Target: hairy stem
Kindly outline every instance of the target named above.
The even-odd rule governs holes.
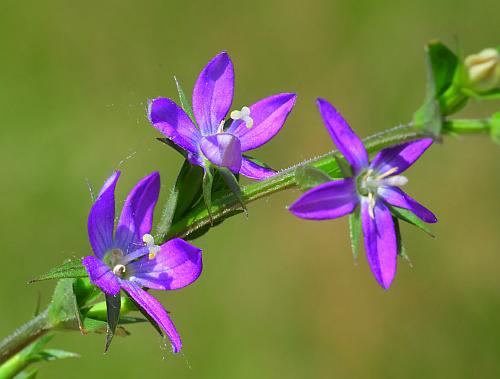
[[[333,177],[340,177],[340,170],[334,156],[338,152],[332,151],[318,157],[298,163],[286,169],[267,179],[244,186],[241,188],[244,205],[256,200],[284,190],[297,187],[294,172],[298,166],[310,165],[325,171]],[[181,220],[172,225],[168,233],[161,238],[162,242],[175,237],[183,238],[203,227],[213,224],[238,211],[242,206],[233,194],[227,193],[221,194],[215,194],[209,211],[204,204],[198,205]],[[372,154],[394,144],[403,143],[425,137],[421,132],[415,130],[412,125],[408,124],[395,127],[363,139],[367,151]],[[442,134],[466,134],[486,132],[490,129],[489,121],[475,120],[455,120],[443,122]]]
[[[45,334],[53,327],[48,320],[48,310],[45,310],[34,318],[14,331],[11,335],[8,336],[0,342],[0,365],[29,344]]]

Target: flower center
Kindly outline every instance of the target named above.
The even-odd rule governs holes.
[[[250,117],[250,111],[249,107],[245,106],[243,107],[242,107],[241,111],[235,110],[231,112],[230,117],[231,119],[236,120],[241,120],[245,122],[246,126],[248,129],[252,128],[253,124],[253,118]]]
[[[357,186],[358,192],[360,196],[367,197],[369,202],[369,214],[372,219],[374,219],[374,208],[375,206],[379,188],[389,186],[402,186],[408,183],[408,179],[404,176],[400,175],[391,175],[398,171],[398,167],[394,167],[381,174],[374,171],[375,170],[370,169],[363,173],[358,177]]]

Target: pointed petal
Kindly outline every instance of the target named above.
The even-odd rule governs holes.
[[[223,133],[201,138],[200,147],[203,154],[210,162],[217,166],[229,168],[233,173],[238,173],[240,169],[242,160],[241,145],[238,138],[228,133]]]
[[[105,294],[109,295],[114,296],[119,293],[120,289],[120,284],[118,279],[106,264],[105,264],[97,258],[93,256],[86,256],[82,261],[82,263],[85,267],[88,273],[91,282],[95,285],[99,287]]]
[[[317,103],[318,107],[328,131],[335,145],[351,165],[355,174],[357,174],[368,166],[368,155],[362,142],[350,127],[346,121],[336,109],[326,100],[318,98]]]
[[[363,197],[361,204],[361,210],[362,224],[366,254],[370,268],[378,283],[385,289],[389,288],[394,278],[396,272],[397,256],[397,246],[396,235],[392,216],[388,208],[379,199],[376,203],[374,209],[374,218],[370,218],[369,206],[369,202],[367,198]]]
[[[340,217],[350,213],[355,209],[359,201],[356,189],[354,179],[344,179],[329,182],[319,185],[306,192],[287,209],[296,216],[304,219],[319,220],[332,219]]]
[[[419,218],[428,223],[437,223],[437,218],[432,212],[416,201],[398,187],[391,187],[387,186],[385,187],[379,187],[378,193],[385,201],[391,205],[402,208],[407,209],[414,213]]]
[[[252,179],[261,180],[267,178],[276,174],[276,171],[261,166],[247,158],[243,157],[242,160],[241,167],[239,172],[240,174]]]
[[[213,58],[202,71],[199,76],[194,87],[192,100],[193,106],[193,111],[197,122],[203,135],[209,135],[215,133],[220,123],[226,116],[230,108],[232,102],[234,86],[234,72],[233,65],[227,53],[223,52]]]
[[[113,243],[113,237],[115,210],[115,202],[114,195],[116,184],[120,175],[120,171],[115,171],[106,181],[92,207],[88,219],[88,234],[91,246],[96,256],[102,258],[109,247],[111,247]]]
[[[200,276],[202,269],[202,250],[179,238],[177,238],[167,242],[161,246],[161,249],[154,259],[150,259],[146,256],[137,261],[130,264],[127,267],[132,274],[130,280],[144,287],[160,290],[175,290],[186,286],[194,282]]]
[[[142,244],[142,236],[151,231],[153,219],[154,208],[157,202],[160,190],[160,177],[158,172],[153,172],[139,181],[129,193],[122,209],[121,215],[118,224],[115,239],[116,243],[126,252],[133,251],[135,249],[129,249],[130,243],[138,244]]]
[[[180,351],[182,347],[182,343],[179,335],[175,327],[166,311],[158,300],[148,293],[140,288],[138,285],[130,281],[122,280],[122,287],[137,303],[158,325],[166,334],[169,338],[172,344],[173,352],[176,353]]]
[[[253,120],[253,126],[249,129],[243,120],[234,120],[227,132],[235,135],[240,139],[243,152],[254,149],[266,143],[276,135],[282,127],[288,115],[294,106],[296,99],[296,95],[291,93],[282,93],[264,99],[250,106],[250,116]]]
[[[198,140],[202,137],[199,131],[195,126],[187,114],[174,102],[167,98],[157,98],[149,101],[148,112],[148,117],[153,126],[177,145],[189,152],[197,152],[197,148]]]
[[[396,175],[403,172],[409,167],[430,147],[433,142],[434,141],[430,138],[423,139],[390,147],[382,150],[375,156],[370,165],[373,170],[379,173],[383,173],[395,167],[398,169],[391,175]]]

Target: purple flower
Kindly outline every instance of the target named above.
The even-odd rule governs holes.
[[[205,167],[205,160],[216,166],[229,168],[235,174],[239,173],[252,179],[262,179],[275,174],[272,170],[263,167],[242,156],[242,153],[256,148],[266,143],[278,133],[295,103],[296,95],[291,93],[283,93],[268,97],[242,109],[231,112],[230,116],[233,120],[226,130],[223,124],[232,104],[234,85],[234,74],[233,65],[227,53],[223,52],[213,58],[201,72],[196,82],[192,96],[193,112],[196,123],[174,102],[167,98],[156,98],[150,102],[148,112],[149,119],[153,126],[173,142],[188,153],[190,163]]]
[[[114,233],[115,207],[114,191],[121,172],[115,172],[105,183],[91,209],[88,220],[88,231],[90,243],[95,255],[85,257],[82,262],[86,268],[92,283],[99,287],[108,297],[119,297],[120,288],[126,291],[130,296],[170,338],[174,352],[178,352],[182,346],[180,338],[166,311],[158,301],[141,287],[145,287],[158,290],[172,290],[184,287],[195,281],[201,273],[202,267],[201,250],[178,238],[169,241],[160,246],[155,245],[150,232],[152,227],[153,213],[160,192],[160,178],[158,173],[154,172],[140,180],[129,194],[122,209],[116,230]]]
[[[415,201],[398,187],[407,183],[407,178],[400,175],[418,159],[432,143],[432,139],[426,138],[412,142],[396,145],[382,150],[369,162],[368,154],[363,144],[337,110],[325,100],[319,98],[317,103],[327,128],[335,144],[352,167],[353,177],[327,182],[305,192],[289,209],[293,214],[301,218],[316,220],[334,219],[354,212],[360,203],[361,209],[361,220],[367,258],[371,269],[378,283],[385,289],[389,288],[395,275],[397,256],[397,240],[394,222],[389,206],[401,207],[408,210],[427,223],[438,222],[433,213]]]

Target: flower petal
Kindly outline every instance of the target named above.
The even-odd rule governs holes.
[[[391,205],[402,208],[407,209],[414,213],[419,218],[428,223],[436,223],[437,219],[435,215],[429,210],[420,204],[398,187],[392,187],[387,186],[379,188],[378,193],[385,201]]]
[[[88,234],[91,245],[95,255],[101,259],[113,243],[113,237],[115,210],[115,203],[114,194],[117,181],[120,175],[120,171],[116,171],[107,179],[93,205],[92,205],[88,219]]]
[[[242,160],[241,167],[239,172],[240,174],[252,179],[261,180],[267,178],[276,174],[274,170],[261,166],[247,158],[243,157]]]
[[[318,98],[317,103],[318,107],[328,131],[335,145],[351,165],[355,174],[357,174],[368,166],[368,155],[362,142],[350,127],[346,121],[336,109],[326,100]]]
[[[150,259],[146,256],[135,262],[129,264],[127,267],[132,274],[130,280],[135,282],[144,287],[160,290],[175,290],[186,286],[194,282],[200,276],[202,269],[202,250],[179,238],[176,238],[167,242],[161,246],[161,249],[154,259]]]
[[[203,135],[215,134],[220,123],[226,116],[231,106],[234,88],[234,72],[233,65],[227,53],[223,52],[213,58],[201,72],[195,84],[192,97],[193,111],[197,122]]]
[[[296,99],[296,95],[292,93],[282,93],[261,100],[249,107],[250,111],[250,116],[253,120],[253,126],[248,128],[243,120],[235,120],[228,129],[227,132],[235,135],[240,139],[243,152],[254,149],[266,143],[276,135],[282,127],[288,115],[294,106]]]
[[[148,117],[153,126],[177,145],[190,152],[197,152],[197,148],[198,140],[202,137],[199,131],[195,126],[187,114],[174,102],[167,98],[157,98],[150,101],[148,108]]]
[[[409,167],[430,147],[433,142],[434,141],[430,138],[423,139],[398,145],[381,150],[373,159],[370,165],[372,169],[379,173],[383,173],[395,167],[398,169],[391,175],[396,175],[404,171]]]
[[[397,256],[397,245],[395,229],[391,213],[381,200],[377,201],[373,210],[374,218],[371,218],[369,208],[370,206],[367,198],[363,197],[361,204],[362,227],[367,258],[371,270],[377,281],[384,289],[388,289],[393,281],[396,272]]]
[[[122,287],[135,301],[158,325],[166,334],[169,338],[172,344],[173,352],[176,353],[180,351],[182,347],[182,343],[179,335],[167,312],[163,307],[160,302],[151,295],[142,289],[136,284],[130,281],[124,280],[122,282]]]
[[[222,133],[204,137],[200,140],[200,148],[206,158],[212,163],[217,166],[229,168],[233,173],[238,173],[240,169],[242,160],[241,145],[238,138],[228,133]]]
[[[117,295],[120,291],[120,283],[118,279],[108,266],[101,261],[97,258],[93,256],[86,256],[82,261],[82,263],[85,267],[88,273],[90,280],[93,284],[97,286],[105,293],[109,295],[113,296]]]
[[[154,208],[157,202],[160,190],[160,177],[158,172],[153,172],[139,181],[129,193],[122,209],[121,215],[119,220],[115,237],[115,241],[126,253],[136,249],[129,249],[130,243],[138,244],[142,244],[142,236],[151,231],[153,219]]]
[[[304,219],[319,220],[332,219],[340,217],[353,212],[359,202],[354,180],[352,179],[344,179],[329,182],[319,185],[311,189],[306,192],[287,209],[296,216]]]

